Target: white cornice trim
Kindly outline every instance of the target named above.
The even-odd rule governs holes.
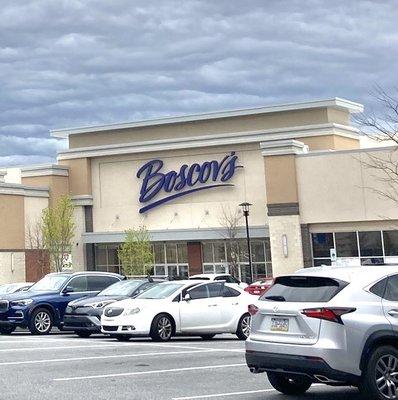
[[[313,136],[321,136],[335,134],[341,136],[358,139],[358,130],[354,127],[332,123],[312,125],[253,131],[227,133],[180,138],[167,139],[97,146],[65,150],[58,153],[58,160],[107,156],[116,155],[161,151],[167,151],[190,148],[209,147],[238,144],[255,143],[283,139],[289,139]]]
[[[108,124],[104,125],[69,128],[50,130],[51,136],[59,138],[66,138],[70,135],[88,133],[93,133],[114,130],[170,124],[224,118],[262,114],[306,109],[323,108],[331,108],[342,109],[350,113],[357,113],[363,111],[363,105],[341,98],[331,98],[331,99],[311,101],[307,102],[290,103],[270,106],[209,113],[188,115],[177,117],[170,117],[132,122]]]
[[[263,156],[280,155],[296,155],[306,153],[308,152],[308,147],[302,142],[292,139],[286,139],[284,140],[279,140],[263,142],[260,143],[261,152]]]
[[[16,195],[28,197],[36,197],[49,198],[49,188],[43,187],[35,187],[22,185],[18,184],[4,183],[0,183],[0,194],[7,195]]]
[[[92,206],[93,204],[93,196],[89,195],[80,195],[76,196],[72,196],[71,200],[74,206]]]
[[[52,164],[47,165],[42,165],[26,167],[21,168],[21,178],[31,177],[48,176],[62,176],[69,177],[69,169],[67,166],[63,166]]]

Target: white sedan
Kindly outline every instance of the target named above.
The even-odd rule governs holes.
[[[114,303],[106,307],[101,318],[101,329],[103,333],[109,334],[121,341],[140,336],[150,337],[156,341],[166,341],[175,335],[198,335],[205,339],[211,339],[215,334],[228,333],[236,334],[240,340],[244,340],[248,337],[250,330],[250,316],[248,312],[248,307],[253,301],[253,297],[237,286],[228,284],[224,282],[209,282],[186,280],[178,281],[164,282],[146,291],[134,299],[128,299]]]
[[[249,286],[248,285],[248,284],[244,282],[239,281],[238,279],[233,276],[229,274],[217,274],[207,273],[203,273],[201,274],[193,275],[188,278],[191,280],[197,280],[218,281],[224,281],[227,283],[231,284],[235,284],[244,289]]]

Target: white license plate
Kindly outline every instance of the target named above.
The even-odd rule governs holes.
[[[285,318],[271,318],[271,326],[270,330],[272,331],[283,332],[288,332],[289,330],[289,320]]]

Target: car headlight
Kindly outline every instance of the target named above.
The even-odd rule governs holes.
[[[25,299],[23,300],[16,300],[11,302],[11,305],[14,306],[26,306],[32,303],[33,301],[33,299]]]
[[[94,302],[86,305],[93,308],[103,308],[108,305],[116,301],[114,300],[109,300],[107,301]]]
[[[133,315],[139,313],[141,311],[140,308],[136,307],[138,308],[136,308],[125,310],[124,315]]]

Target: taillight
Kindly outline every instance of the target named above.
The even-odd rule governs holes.
[[[316,318],[338,323],[343,324],[341,316],[355,311],[355,308],[350,308],[335,307],[331,308],[315,308],[305,309],[300,312],[310,318]]]
[[[248,306],[248,311],[251,316],[254,316],[259,311],[258,307],[252,304]]]

